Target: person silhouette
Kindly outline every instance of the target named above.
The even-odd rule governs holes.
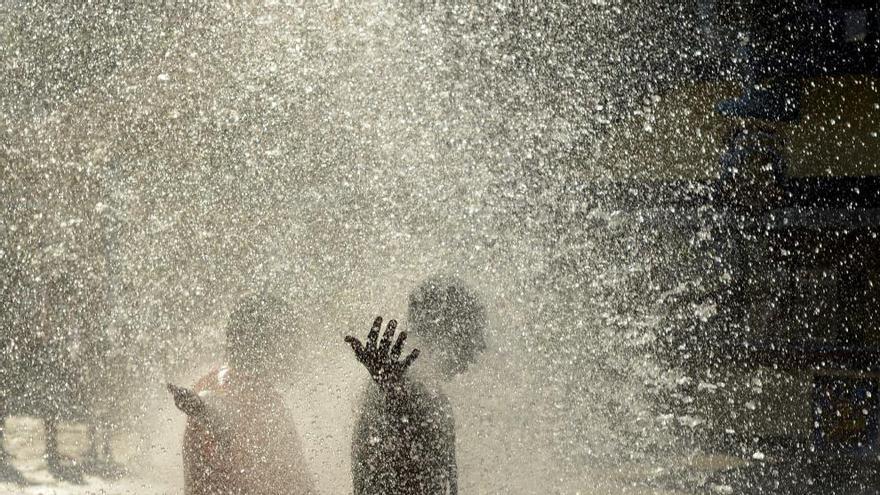
[[[406,372],[421,353],[416,348],[404,359],[400,359],[407,332],[401,331],[393,345],[397,324],[395,320],[389,320],[380,341],[382,318],[376,317],[364,343],[352,336],[345,337],[356,357],[367,369],[372,379],[364,391],[360,413],[356,423],[352,448],[352,476],[355,495],[454,494],[458,492],[454,417],[450,402],[435,379],[448,380],[465,371],[485,348],[484,331],[486,323],[485,309],[471,290],[460,279],[452,277],[433,277],[426,281],[410,295],[408,308],[412,334],[424,345],[429,370],[417,377]]]
[[[214,367],[190,389],[167,384],[176,406],[188,416],[184,435],[183,454],[186,495],[310,495],[315,493],[313,481],[306,465],[299,437],[281,398],[274,385],[281,375],[285,361],[286,304],[272,296],[260,295],[245,298],[232,313],[226,332],[227,364]]]

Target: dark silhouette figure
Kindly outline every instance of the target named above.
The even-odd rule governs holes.
[[[408,334],[402,331],[392,347],[397,324],[394,320],[389,321],[380,341],[382,317],[374,321],[364,345],[355,337],[345,337],[359,361],[366,367],[373,379],[364,394],[360,415],[356,423],[352,451],[354,495],[457,494],[457,476],[454,417],[450,403],[439,387],[430,383],[431,375],[419,380],[406,372],[420,354],[416,348],[405,359],[399,360]],[[485,311],[475,296],[460,280],[453,278],[433,278],[426,282],[410,296],[409,314],[413,335],[425,346],[428,359],[441,379],[448,379],[465,371],[484,348]]]
[[[298,434],[281,397],[274,385],[282,374],[287,359],[284,333],[287,329],[287,306],[273,296],[247,297],[232,314],[226,334],[228,364],[213,368],[190,389],[167,384],[176,406],[187,415],[187,424],[184,436],[183,453],[186,495],[305,495],[314,493],[313,482],[306,466]]]

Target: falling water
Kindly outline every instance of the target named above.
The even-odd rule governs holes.
[[[676,11],[600,0],[578,6],[530,7],[504,2],[482,7],[428,2],[262,2],[133,4],[108,1],[54,6],[11,1],[0,7],[3,65],[2,128],[3,260],[22,272],[3,286],[16,306],[19,327],[45,307],[36,287],[62,276],[77,281],[76,297],[91,309],[68,326],[69,341],[98,340],[109,348],[92,371],[102,408],[112,410],[116,446],[132,472],[120,483],[107,485],[108,493],[173,493],[182,479],[179,448],[183,422],[160,387],[164,381],[189,382],[222,355],[223,327],[236,300],[245,293],[267,289],[292,301],[297,311],[294,331],[302,345],[287,394],[322,493],[350,493],[349,449],[355,396],[366,377],[342,343],[343,334],[364,331],[374,314],[404,317],[406,296],[423,278],[436,273],[456,273],[472,283],[490,308],[489,349],[471,371],[448,386],[457,418],[462,493],[577,493],[648,490],[645,479],[674,462],[676,446],[656,397],[677,376],[654,358],[666,313],[662,273],[675,249],[652,238],[649,226],[585,197],[583,186],[589,180],[649,174],[619,131],[650,101],[653,67],[666,62],[675,45],[659,26]],[[18,418],[7,427],[7,445],[29,444],[13,432],[39,427]]]

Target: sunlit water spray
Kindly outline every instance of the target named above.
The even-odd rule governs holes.
[[[4,35],[21,44],[19,79],[52,83],[23,88],[2,107],[15,124],[7,130],[5,187],[16,196],[32,198],[3,222],[10,239],[37,259],[34,270],[53,271],[67,259],[98,258],[110,308],[107,331],[126,357],[120,392],[123,429],[141,435],[130,457],[140,478],[182,478],[179,451],[183,419],[160,388],[165,379],[188,382],[222,356],[222,332],[229,312],[241,294],[268,289],[290,300],[298,312],[293,331],[303,344],[287,394],[321,493],[350,492],[349,450],[356,398],[367,377],[343,343],[343,334],[364,332],[375,314],[404,319],[406,295],[425,277],[438,273],[460,274],[482,295],[489,311],[489,348],[470,372],[445,386],[456,411],[461,490],[465,493],[524,493],[610,490],[623,477],[607,467],[623,459],[654,469],[639,452],[667,441],[655,428],[652,406],[642,387],[659,376],[648,351],[651,311],[608,328],[626,295],[607,296],[644,267],[605,251],[610,230],[587,230],[591,217],[568,192],[580,179],[610,174],[599,157],[606,116],[614,112],[614,74],[600,60],[623,43],[608,34],[619,28],[620,9],[600,2],[582,10],[536,11],[499,5],[490,8],[407,6],[368,2],[355,7],[290,5],[271,1],[264,5],[99,9],[75,36],[53,45],[49,34],[63,28],[63,15],[46,11],[4,13],[18,23]],[[65,56],[66,44],[91,47],[82,60]]]

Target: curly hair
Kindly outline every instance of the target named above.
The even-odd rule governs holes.
[[[408,308],[411,331],[426,343],[433,346],[441,346],[451,351],[458,364],[466,364],[474,361],[477,354],[485,349],[486,310],[475,292],[459,277],[444,275],[435,275],[426,280],[410,294]]]

